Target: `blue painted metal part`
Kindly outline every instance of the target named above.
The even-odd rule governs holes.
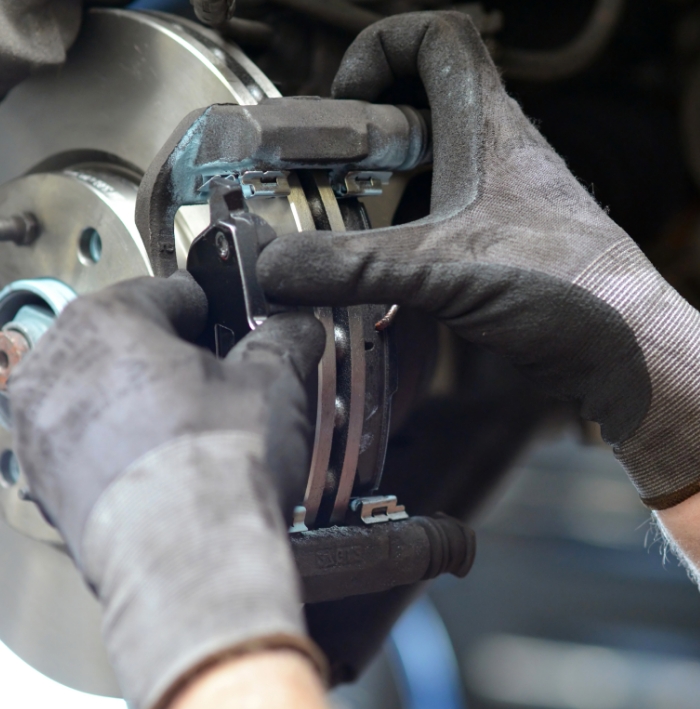
[[[189,0],[136,0],[127,6],[128,9],[135,10],[145,10],[165,12],[176,14],[191,14],[192,8]]]
[[[388,645],[389,654],[405,709],[466,709],[467,705],[462,688],[458,664],[451,641],[440,616],[428,598],[421,598],[407,609],[392,631]]]

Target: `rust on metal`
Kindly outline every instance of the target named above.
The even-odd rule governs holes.
[[[12,330],[7,331],[0,331],[0,391],[6,390],[8,381],[12,372],[30,349],[29,341],[19,332]]]
[[[385,315],[375,324],[375,331],[382,331],[386,329],[391,325],[395,318],[399,310],[399,305],[393,304],[389,309]]]

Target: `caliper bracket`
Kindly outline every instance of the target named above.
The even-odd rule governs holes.
[[[429,119],[425,113],[405,106],[379,105],[359,101],[296,97],[267,99],[256,105],[247,106],[219,104],[192,112],[180,123],[148,169],[140,186],[136,208],[136,224],[143,238],[156,275],[167,276],[176,270],[174,219],[179,208],[184,205],[207,203],[212,178],[223,176],[240,183],[246,197],[287,195],[286,172],[299,169],[327,170],[339,196],[377,193],[392,171],[409,170],[431,159]]]

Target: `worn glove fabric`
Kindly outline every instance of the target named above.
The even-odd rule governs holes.
[[[203,293],[187,273],[179,273],[168,279],[142,278],[73,301],[22,364],[10,384],[16,451],[34,497],[63,535],[70,552],[104,606],[104,640],[126,699],[142,709],[161,706],[195,670],[223,656],[262,647],[296,647],[322,668],[324,660],[306,635],[296,572],[287,533],[292,508],[302,500],[308,468],[310,434],[304,381],[316,368],[326,340],[322,326],[310,315],[291,313],[276,316],[239,343],[224,362],[184,340],[196,337],[206,321],[207,304]]]
[[[67,51],[77,35],[80,26],[82,7],[82,0],[1,0],[0,5],[0,99],[16,85],[29,76],[32,71],[44,67],[61,65],[65,60]]]
[[[433,112],[434,172],[430,216],[408,225],[360,233],[309,233],[280,238],[263,252],[257,270],[269,295],[279,301],[321,304],[379,302],[407,304],[430,312],[467,339],[502,354],[549,393],[578,402],[583,417],[601,423],[603,433],[648,506],[659,509],[675,505],[700,490],[700,315],[662,279],[632,240],[601,209],[504,90],[497,71],[470,20],[456,11],[401,15],[382,21],[364,31],[349,49],[334,82],[335,97],[375,101],[398,80],[420,76]]]

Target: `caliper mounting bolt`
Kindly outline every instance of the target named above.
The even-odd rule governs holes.
[[[20,246],[24,246],[29,245],[37,239],[40,233],[40,226],[36,217],[30,213],[24,213],[8,217],[0,217],[0,242],[13,242]]]

